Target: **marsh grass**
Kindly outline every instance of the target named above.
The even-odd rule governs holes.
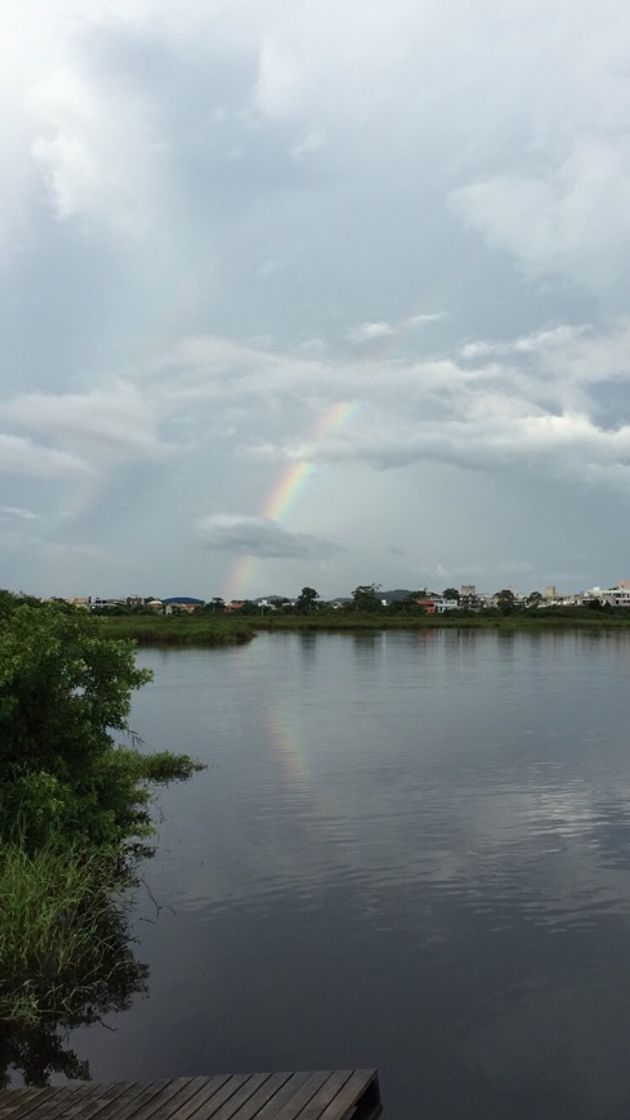
[[[205,769],[205,765],[192,759],[186,755],[177,755],[169,751],[163,751],[139,756],[140,777],[151,783],[167,783],[172,781],[185,780],[191,777],[193,773]]]
[[[0,1018],[24,1025],[36,1022],[49,1015],[72,1017],[88,1002],[98,1003],[102,991],[113,983],[120,964],[120,924],[127,877],[121,873],[120,862],[114,854],[101,851],[82,851],[61,841],[51,841],[31,855],[17,843],[4,844],[0,849]]]
[[[215,647],[244,644],[256,636],[251,619],[221,618],[217,619],[206,615],[173,615],[156,617],[138,616],[123,616],[101,617],[97,620],[103,634],[116,639],[132,639],[140,645],[179,646],[183,645]]]

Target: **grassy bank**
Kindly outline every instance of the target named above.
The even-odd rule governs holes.
[[[159,645],[178,646],[226,646],[246,643],[255,636],[253,623],[258,620],[247,618],[219,618],[204,616],[175,615],[150,617],[144,615],[101,617],[98,623],[106,637],[130,639],[143,646]]]
[[[441,629],[490,630],[512,631],[519,630],[535,631],[555,629],[630,629],[630,611],[560,610],[522,611],[504,615],[498,612],[431,615],[403,613],[339,611],[319,611],[304,615],[279,613],[222,618],[202,616],[116,616],[100,618],[99,624],[107,637],[132,639],[142,646],[225,646],[249,642],[258,632],[281,631],[316,631],[343,632],[397,630],[411,631]]]
[[[581,610],[572,612],[526,611],[505,615],[499,613],[475,614],[458,613],[438,615],[417,615],[398,613],[322,611],[308,615],[286,615],[276,614],[250,619],[253,628],[258,631],[332,631],[339,632],[393,630],[417,631],[434,629],[481,630],[518,630],[535,631],[555,629],[630,629],[630,612]]]

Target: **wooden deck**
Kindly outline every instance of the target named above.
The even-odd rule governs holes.
[[[86,1083],[58,1088],[35,1089],[31,1088],[0,1091],[0,1120],[151,1120],[372,1120],[381,1113],[380,1093],[376,1072],[372,1070],[242,1074],[154,1081],[146,1084],[136,1083],[98,1084]]]

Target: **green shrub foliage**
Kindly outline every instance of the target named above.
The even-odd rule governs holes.
[[[16,840],[31,852],[59,833],[98,846],[121,844],[127,837],[144,837],[150,832],[147,779],[151,779],[151,757],[142,754],[134,747],[116,745],[114,733],[127,733],[131,693],[151,679],[151,672],[136,667],[134,643],[108,638],[99,620],[79,611],[67,612],[53,605],[41,607],[25,604],[5,613],[0,630],[0,835],[5,841]],[[161,777],[176,777],[190,772],[191,760],[161,755]]]

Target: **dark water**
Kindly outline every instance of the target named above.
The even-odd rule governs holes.
[[[142,1079],[218,1071],[378,1066],[388,1118],[625,1118],[630,1100],[630,637],[619,635],[449,633],[264,636],[237,650],[150,652],[141,657],[155,672],[155,682],[136,699],[132,723],[151,749],[176,746],[210,764],[202,774],[161,794],[160,852],[144,868],[148,884],[137,905],[137,956],[150,965],[149,995],[103,1026],[75,1032],[71,1041],[97,1079]]]

